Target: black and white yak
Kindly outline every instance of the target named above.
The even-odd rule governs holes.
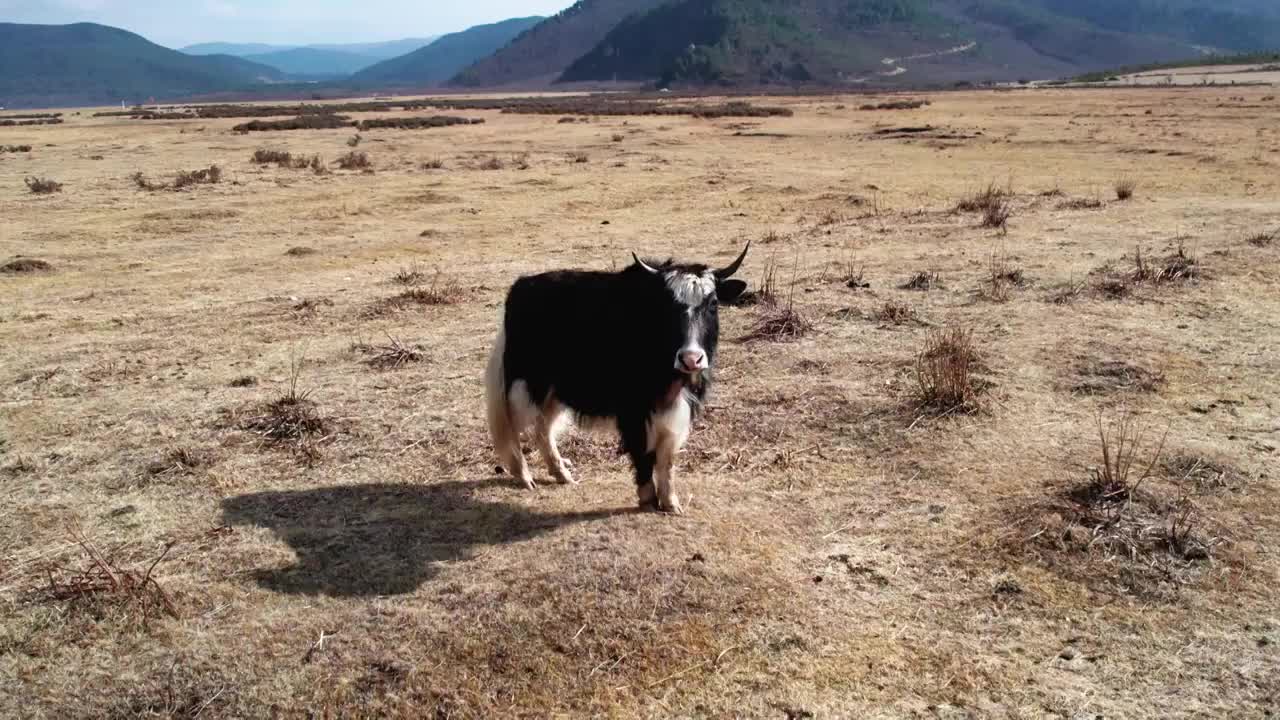
[[[504,468],[531,489],[536,487],[520,446],[520,434],[529,428],[551,475],[563,483],[574,483],[570,464],[557,450],[557,436],[571,418],[587,425],[615,424],[623,451],[632,461],[641,505],[679,514],[683,510],[673,487],[673,460],[689,436],[693,419],[709,389],[719,336],[718,305],[738,299],[747,283],[730,278],[741,268],[750,244],[730,266],[716,270],[700,265],[636,260],[621,272],[559,271],[519,278],[507,294],[503,324],[490,357],[487,373],[487,412],[492,442]]]

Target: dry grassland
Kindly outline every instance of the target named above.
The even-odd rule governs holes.
[[[744,120],[638,116],[559,124],[556,117],[476,112],[486,123],[425,130],[327,130],[233,134],[237,120],[141,121],[68,115],[65,125],[0,130],[2,143],[33,146],[0,159],[0,716],[13,718],[264,717],[1262,718],[1280,712],[1280,476],[1280,242],[1280,105],[1264,87],[938,94],[922,109],[859,112],[868,97],[771,99],[795,117]],[[686,517],[635,512],[630,472],[610,440],[579,436],[564,443],[583,485],[526,491],[495,471],[483,424],[481,375],[506,288],[519,274],[566,266],[617,268],[632,251],[726,262],[747,238],[756,242],[744,274],[757,292],[769,265],[773,300],[726,310],[717,388],[680,464]],[[252,163],[256,149],[288,151],[300,166]],[[174,178],[216,166],[220,175],[176,188]],[[31,193],[23,178],[55,180],[61,192]],[[342,170],[336,159],[365,152],[370,167]]]

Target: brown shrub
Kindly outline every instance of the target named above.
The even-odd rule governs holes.
[[[180,171],[176,176],[172,186],[175,190],[202,184],[216,184],[220,182],[222,178],[222,170],[216,165],[211,165],[209,168],[192,171]]]
[[[488,170],[492,171],[497,170],[501,170],[505,168],[505,162],[496,156],[491,156],[479,164],[478,168],[482,170]]]
[[[877,311],[877,318],[883,322],[895,325],[902,325],[915,320],[917,316],[916,311],[908,304],[890,300],[884,303]]]
[[[388,343],[380,345],[373,345],[362,343],[355,343],[352,349],[367,356],[364,362],[372,367],[380,369],[395,369],[407,364],[421,362],[426,359],[424,349],[418,345],[409,346],[401,342],[398,338],[388,335]]]
[[[337,161],[338,166],[344,170],[348,170],[367,169],[373,166],[367,154],[362,151],[352,151],[340,157]]]
[[[568,159],[572,163],[581,164],[585,164],[589,162],[589,157],[587,153],[578,151],[580,152],[569,153]]]
[[[303,115],[290,119],[270,121],[264,120],[255,120],[234,126],[233,131],[243,133],[259,131],[275,131],[332,129],[351,127],[355,124],[348,117],[340,115],[319,113]]]
[[[51,264],[46,261],[41,259],[20,256],[14,258],[0,266],[0,273],[7,274],[23,274],[41,272],[48,272],[53,269]]]
[[[316,254],[318,251],[312,247],[302,246],[296,246],[288,249],[284,254],[291,257],[302,257]]]
[[[900,286],[900,289],[909,290],[927,291],[943,287],[942,286],[940,274],[934,271],[921,271],[912,276],[907,282]]]
[[[881,102],[876,104],[863,104],[859,109],[863,111],[886,110],[894,110],[917,109],[931,104],[930,100],[918,99],[907,99]]]
[[[1267,233],[1259,233],[1247,238],[1246,242],[1253,246],[1261,248],[1270,246],[1275,240],[1280,233]]]
[[[108,607],[127,614],[137,613],[142,625],[146,628],[154,615],[162,613],[176,620],[179,616],[177,609],[152,574],[173,546],[172,542],[141,571],[121,567],[101,553],[76,529],[69,534],[81,553],[81,563],[74,568],[64,563],[46,567],[47,586],[37,594],[44,600],[65,603],[69,609],[84,609],[99,616]]]
[[[264,149],[259,148],[255,151],[251,161],[256,164],[262,165],[267,164],[290,165],[293,163],[293,155],[287,151]]]
[[[421,164],[421,169],[426,170],[440,170],[445,169],[445,164],[442,158],[433,158],[433,159],[426,161]]]
[[[1009,194],[1006,190],[999,188],[993,183],[989,183],[985,189],[979,190],[965,196],[957,203],[956,210],[962,212],[987,212],[992,208],[997,208],[1003,206]]]
[[[991,300],[998,302],[1003,302],[1008,300],[1012,289],[1024,287],[1027,281],[1022,270],[1012,264],[1008,255],[1002,252],[993,252],[990,257],[988,275],[983,284],[981,291],[984,296]]]
[[[0,145],[0,153],[30,153],[33,147],[29,145]]]
[[[23,180],[30,192],[34,194],[50,194],[62,191],[63,184],[52,180],[48,178],[36,177],[28,177]]]
[[[311,391],[300,390],[300,380],[305,358],[297,357],[292,360],[288,388],[277,397],[262,404],[257,411],[244,420],[241,427],[258,435],[265,441],[276,443],[291,441],[301,441],[323,435],[327,431],[329,423],[319,412],[311,397]]]
[[[1131,273],[1132,281],[1140,283],[1163,284],[1198,279],[1201,273],[1201,267],[1197,256],[1180,243],[1173,253],[1158,261],[1152,261],[1145,257],[1140,247],[1136,248],[1133,259],[1134,267]]]
[[[1123,178],[1115,182],[1114,189],[1117,200],[1122,201],[1127,201],[1133,198],[1137,185],[1135,180],[1127,178]]]
[[[1056,208],[1060,210],[1094,210],[1103,208],[1106,204],[1099,198],[1077,198],[1062,202]]]
[[[977,412],[980,408],[978,401],[979,386],[973,374],[978,366],[978,357],[971,331],[961,327],[929,332],[924,347],[917,356],[915,363],[917,402],[920,408],[934,414],[943,415]]]
[[[986,207],[983,212],[983,218],[982,227],[1006,229],[1012,211],[1011,205],[1006,199],[1000,199],[999,201]]]
[[[485,119],[472,119],[450,116],[437,115],[429,117],[413,117],[368,119],[360,122],[359,127],[361,131],[390,128],[408,130],[447,127],[455,125],[483,124]]]

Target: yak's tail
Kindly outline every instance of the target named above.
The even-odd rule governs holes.
[[[520,429],[515,424],[505,376],[505,331],[500,331],[495,341],[486,370],[486,395],[488,424],[492,443],[500,463],[505,470],[532,488],[532,478],[525,462],[520,443]]]

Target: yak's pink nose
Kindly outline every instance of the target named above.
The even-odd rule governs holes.
[[[708,366],[706,353],[700,350],[688,351],[680,353],[679,358],[683,370],[687,372],[695,372],[706,369]]]

